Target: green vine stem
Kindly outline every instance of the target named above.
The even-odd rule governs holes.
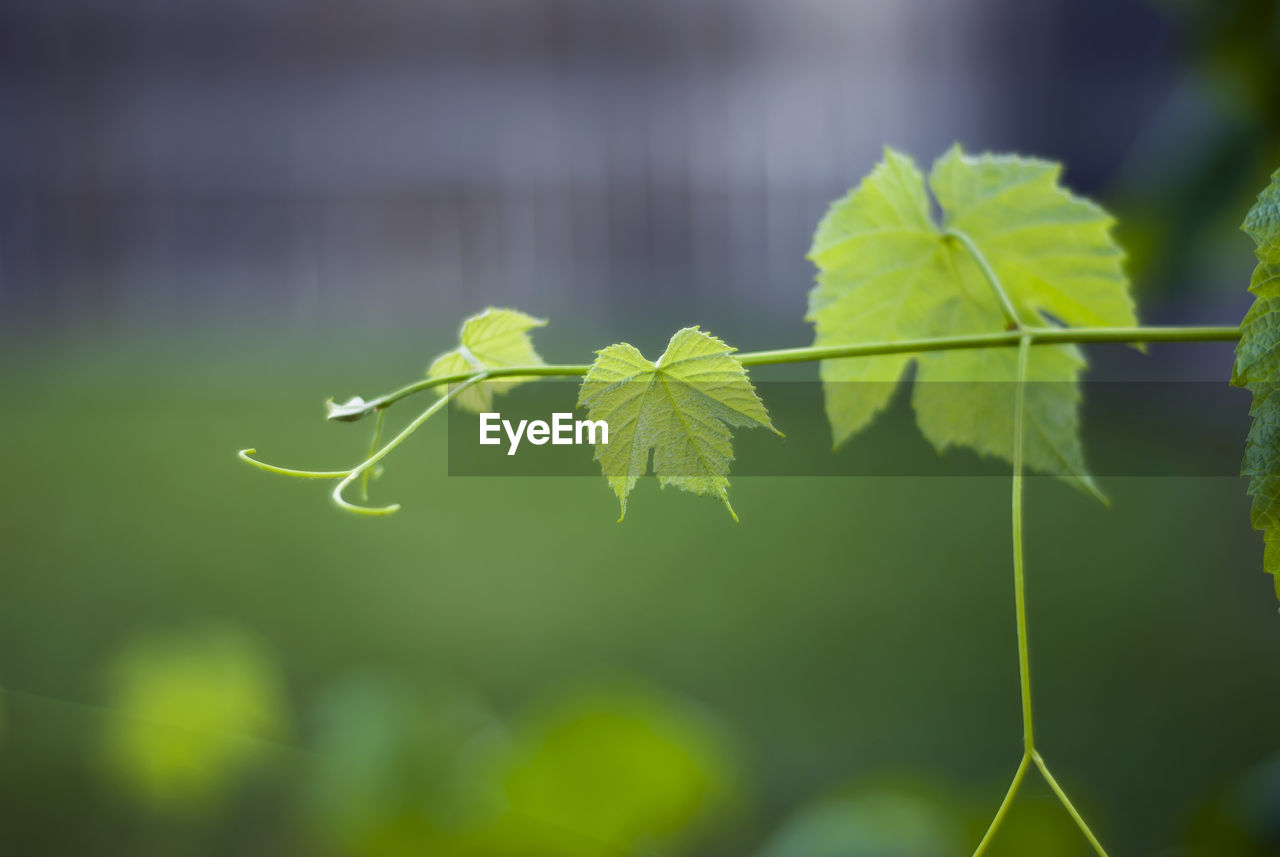
[[[1024,738],[1024,751],[1028,754],[1034,752],[1034,734],[1030,685],[1030,676],[1026,621],[1022,523],[1023,513],[1023,448],[1025,413],[1025,393],[1030,345],[1030,339],[1024,336],[1019,347],[1017,362],[1013,433],[1011,498],[1012,561],[1014,580],[1020,687]]]
[[[1032,344],[1134,344],[1174,342],[1238,341],[1241,330],[1236,326],[1151,326],[1147,327],[1025,327],[1021,329],[991,333],[818,347],[801,347],[740,353],[735,355],[741,364],[748,367],[813,362],[825,360],[895,354],[1019,346],[1024,338],[1029,338]],[[586,364],[542,364],[530,366],[511,366],[485,369],[420,380],[365,402],[365,414],[374,413],[417,393],[443,385],[464,382],[483,372],[490,378],[517,377],[570,377],[586,375],[590,367]]]

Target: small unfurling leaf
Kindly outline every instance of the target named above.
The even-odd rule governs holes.
[[[355,422],[371,412],[374,407],[359,396],[355,396],[340,404],[331,399],[326,401],[326,419],[333,421]]]

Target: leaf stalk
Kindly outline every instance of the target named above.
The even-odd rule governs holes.
[[[998,276],[983,252],[969,235],[961,230],[949,227],[943,233],[944,237],[952,239],[960,243],[978,266],[992,290],[1011,329],[1015,331],[1021,330],[1025,327],[1008,293],[1003,286]]]

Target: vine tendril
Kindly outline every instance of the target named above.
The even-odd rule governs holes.
[[[263,462],[250,456],[257,451],[251,448],[239,451],[239,458],[267,472],[300,478],[328,478],[340,480],[331,495],[333,501],[339,508],[356,514],[378,516],[391,514],[401,509],[399,504],[377,507],[352,503],[343,496],[345,489],[358,479],[366,478],[382,459],[402,443],[433,415],[446,406],[456,396],[464,390],[486,379],[488,373],[481,371],[452,387],[381,448],[376,447],[380,438],[384,412],[380,409],[370,454],[360,463],[351,469],[343,471],[316,471],[285,468]],[[367,491],[367,480],[363,484]],[[367,494],[362,498],[367,502]]]

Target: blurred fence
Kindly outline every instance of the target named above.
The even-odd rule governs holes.
[[[1046,3],[1029,11],[1005,0],[872,2],[699,0],[605,3],[582,0],[487,0],[480,2],[259,3],[23,2],[0,11],[0,190],[0,301],[59,322],[141,313],[197,317],[207,310],[240,311],[249,301],[303,321],[366,306],[373,318],[429,308],[455,318],[485,303],[514,303],[543,311],[570,303],[599,315],[639,312],[658,300],[731,301],[755,316],[799,306],[811,274],[802,257],[814,224],[828,203],[868,168],[886,141],[928,159],[954,139],[1006,148],[1052,136],[1067,122],[1048,82],[1078,70],[1101,112],[1159,84],[1159,59],[1126,34],[1151,24],[1151,13],[1097,4]],[[1104,158],[1082,156],[1071,177],[1089,184],[1115,166],[1114,142],[1137,120],[1126,107],[1127,124],[1073,129],[1048,154],[1108,151]]]

